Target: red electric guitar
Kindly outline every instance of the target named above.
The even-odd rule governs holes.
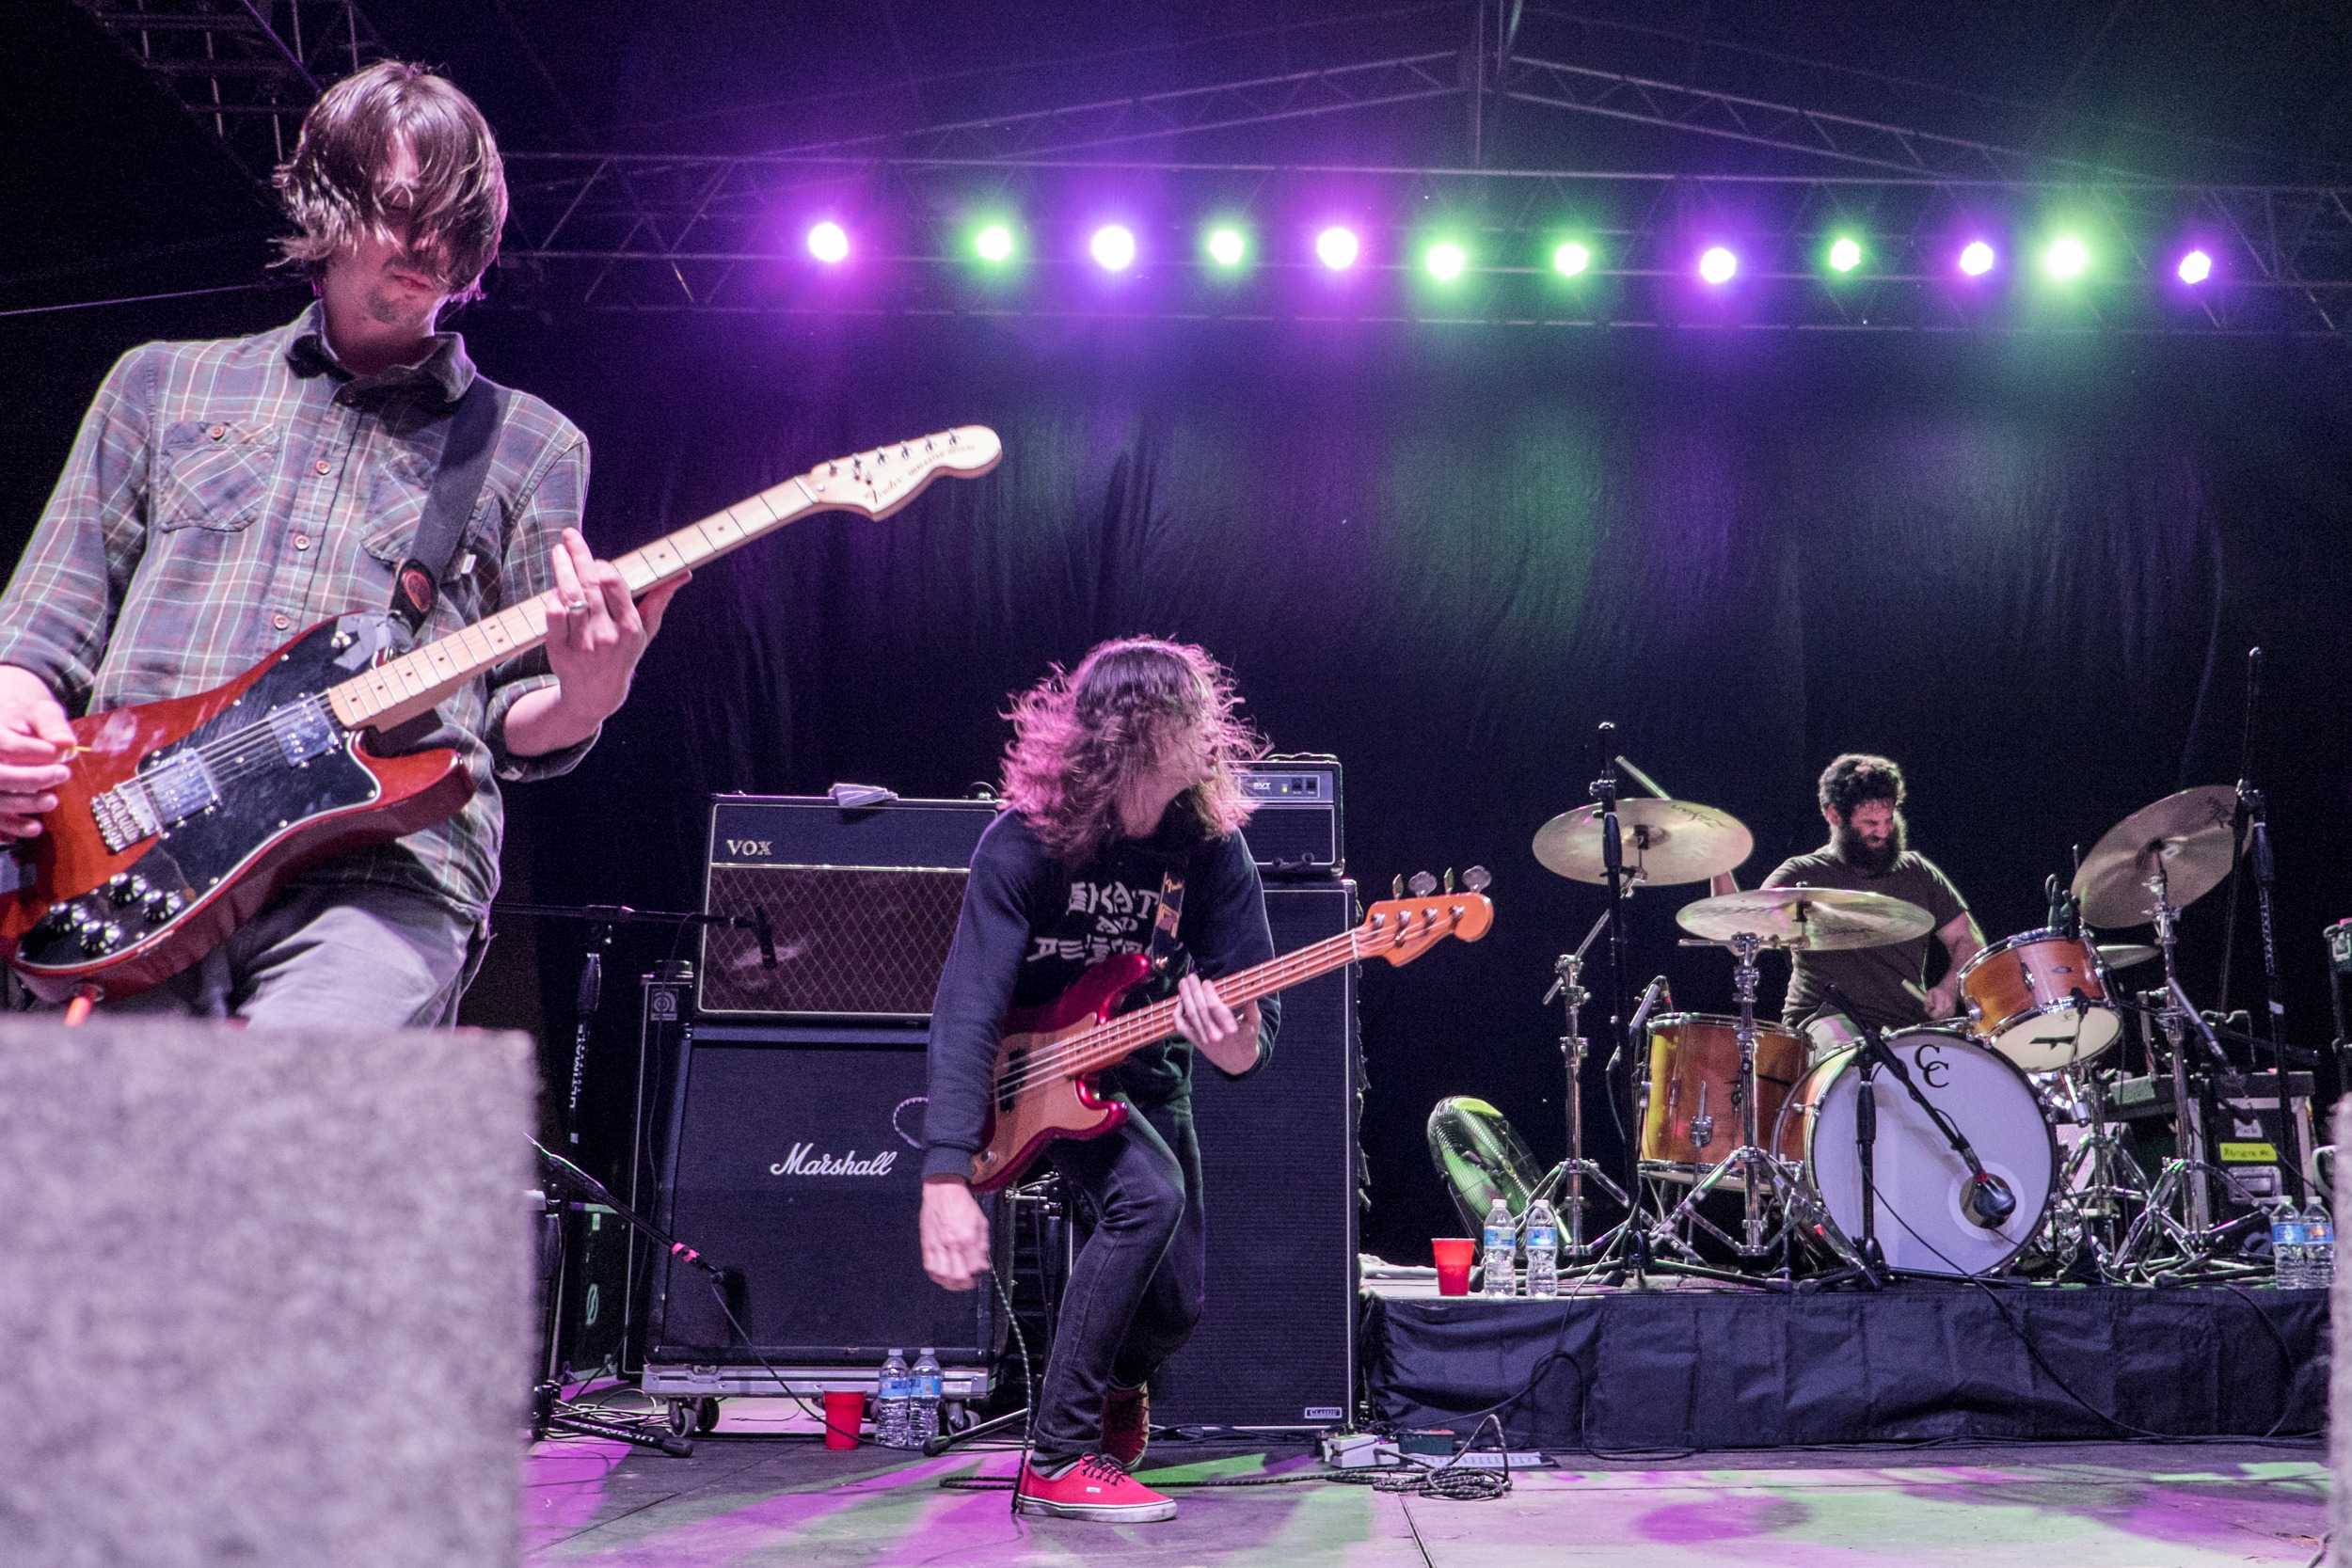
[[[381,610],[347,614],[314,626],[236,678],[207,692],[96,714],[72,722],[78,747],[42,833],[0,858],[0,950],[39,997],[60,1002],[87,985],[119,997],[151,988],[193,964],[253,915],[292,871],[330,856],[397,838],[452,816],[470,795],[470,781],[449,748],[382,757],[366,748],[367,736],[419,717],[487,670],[544,642],[551,591],[394,658],[371,657]],[[902,507],[939,475],[978,476],[998,464],[1002,446],[993,431],[970,425],[827,462],[614,561],[632,597],[815,512],[838,509],[879,519]]]
[[[968,1179],[975,1191],[993,1191],[1010,1183],[1055,1140],[1101,1136],[1124,1123],[1128,1108],[1097,1096],[1091,1077],[1138,1050],[1177,1037],[1173,998],[1114,1016],[1114,1009],[1150,973],[1145,956],[1118,955],[1091,967],[1053,1002],[1009,1013],[1004,1022],[985,1142],[974,1156]],[[1465,890],[1437,894],[1435,879],[1417,879],[1422,896],[1379,901],[1358,927],[1213,982],[1217,995],[1232,1009],[1350,963],[1375,958],[1402,966],[1447,938],[1476,942],[1487,932],[1493,916],[1486,872],[1474,867],[1465,877]]]

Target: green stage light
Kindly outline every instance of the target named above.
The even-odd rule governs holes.
[[[1588,246],[1580,242],[1568,241],[1558,245],[1552,252],[1551,262],[1554,272],[1564,277],[1577,277],[1586,272],[1592,263],[1592,252]]]
[[[1827,258],[1829,266],[1839,274],[1851,273],[1859,266],[1863,259],[1862,248],[1857,241],[1849,236],[1841,236],[1834,240],[1829,249]]]
[[[2081,238],[2072,235],[2061,235],[2048,246],[2043,259],[2044,270],[2054,278],[2064,281],[2080,277],[2088,269],[2090,259],[2088,249]]]
[[[1204,241],[1204,248],[1211,261],[1219,267],[1230,270],[1239,267],[1247,258],[1248,247],[1248,237],[1244,230],[1234,225],[1220,225],[1209,230]]]
[[[1009,226],[1000,222],[991,222],[980,227],[973,236],[973,250],[979,260],[992,265],[1003,264],[1011,258],[1016,248],[1015,239]]]
[[[1433,244],[1424,254],[1424,266],[1432,277],[1442,282],[1450,282],[1459,278],[1467,264],[1467,253],[1460,244],[1448,240]]]

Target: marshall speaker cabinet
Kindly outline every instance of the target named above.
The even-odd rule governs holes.
[[[648,1309],[645,1387],[675,1392],[680,1375],[700,1369],[688,1392],[752,1392],[769,1382],[762,1360],[780,1370],[836,1367],[872,1372],[892,1347],[934,1346],[947,1367],[989,1367],[1002,1347],[1004,1331],[993,1290],[952,1292],[931,1284],[922,1271],[916,1239],[926,1063],[922,1029],[704,1022],[687,1037],[660,1137],[658,1224],[724,1271],[727,1306],[743,1332],[737,1333],[704,1271],[661,1256],[655,1260]]]

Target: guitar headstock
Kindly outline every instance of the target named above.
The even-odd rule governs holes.
[[[1002,458],[1001,441],[993,431],[984,426],[963,426],[935,433],[819,464],[801,477],[801,483],[818,505],[854,512],[875,519],[886,516],[910,501],[939,476],[977,477],[993,469]]]
[[[1472,866],[1464,874],[1462,889],[1455,890],[1454,874],[1448,871],[1442,892],[1436,879],[1423,871],[1413,879],[1411,897],[1404,896],[1401,885],[1395,896],[1374,904],[1356,932],[1358,950],[1362,957],[1380,957],[1398,966],[1411,961],[1438,942],[1451,938],[1468,942],[1480,940],[1491,927],[1494,908],[1483,890],[1490,883],[1484,867]]]

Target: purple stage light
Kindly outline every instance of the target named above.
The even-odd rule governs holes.
[[[2191,249],[2180,260],[2176,274],[2184,284],[2195,285],[2202,283],[2210,277],[2213,268],[2212,258],[2203,249]]]
[[[1089,242],[1089,252],[1095,261],[1108,272],[1122,272],[1132,265],[1136,256],[1136,242],[1133,231],[1121,225],[1112,224],[1096,229]]]
[[[813,225],[807,232],[806,245],[810,255],[818,261],[828,265],[837,264],[846,260],[850,253],[850,243],[845,230],[836,222],[826,220]]]
[[[1720,285],[1731,280],[1738,269],[1738,258],[1729,248],[1721,245],[1709,246],[1702,255],[1698,264],[1699,277],[1709,285]]]
[[[1964,246],[1958,260],[1959,268],[1964,274],[1972,277],[1983,276],[1992,270],[1996,261],[1995,252],[1990,243],[1977,239]]]
[[[1353,266],[1360,255],[1360,245],[1358,235],[1351,230],[1341,225],[1325,228],[1317,236],[1314,245],[1315,252],[1322,264],[1333,271],[1343,271]]]

